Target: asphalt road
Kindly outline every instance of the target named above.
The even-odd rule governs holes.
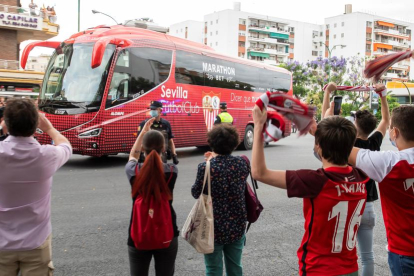
[[[124,167],[127,161],[127,155],[112,156],[107,158],[94,158],[75,155],[67,164],[58,171],[54,178],[52,198],[53,260],[56,268],[55,275],[68,275],[72,276],[83,275],[129,275],[129,267],[126,241],[132,203],[130,195],[130,187],[124,172]],[[243,253],[244,275],[298,275],[298,266],[296,251],[300,244],[304,230],[303,231],[302,199],[288,199],[285,191],[259,183],[258,195],[265,208],[258,222],[253,224],[247,236],[247,244]],[[274,169],[298,169],[305,168],[316,169],[320,164],[312,154],[313,137],[308,136],[299,138],[294,135],[271,145],[265,149],[268,167]],[[203,152],[195,148],[177,150],[180,158],[179,174],[174,193],[174,205],[178,218],[178,225],[180,229],[195,201],[189,192],[195,179],[198,162],[203,162]],[[199,254],[183,240],[179,237],[179,250],[176,262],[176,276],[191,276],[204,275],[204,266],[203,255]],[[377,214],[377,224],[375,228],[375,275],[389,275],[387,260],[385,232],[380,204],[377,200],[375,207]],[[393,149],[387,137],[382,149]],[[252,152],[236,151],[235,155],[245,154],[250,157]]]

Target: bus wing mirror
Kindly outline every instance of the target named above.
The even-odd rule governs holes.
[[[132,45],[133,43],[132,41],[128,39],[114,38],[99,38],[101,39],[97,40],[95,44],[93,50],[92,55],[91,68],[95,68],[100,66],[104,55],[105,50],[108,44],[113,44],[117,46],[126,47]]]
[[[21,62],[21,66],[24,70],[26,66],[28,57],[32,49],[36,47],[44,47],[56,49],[60,48],[61,42],[55,41],[36,41],[38,42],[33,42],[28,44],[24,49],[22,53]]]

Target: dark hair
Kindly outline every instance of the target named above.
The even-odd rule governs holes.
[[[394,109],[393,109],[392,113],[391,122],[391,127],[395,127],[398,128],[403,138],[407,141],[414,141],[414,129],[412,121],[414,117],[414,106],[409,105],[411,106],[406,105],[408,106],[401,106]]]
[[[35,132],[38,124],[38,112],[34,103],[32,99],[26,99],[14,98],[8,100],[6,106],[4,110],[4,118],[9,134],[16,136],[28,137],[32,136]]]
[[[373,132],[376,127],[377,123],[377,120],[375,116],[367,110],[358,110],[355,114],[355,119],[356,125],[358,132],[366,136]]]
[[[0,107],[0,119],[4,118],[3,117],[4,109],[4,107]]]
[[[346,119],[339,116],[333,116],[322,120],[318,125],[315,134],[315,143],[318,144],[322,151],[323,158],[336,165],[346,165],[348,162],[348,158],[351,152],[355,142],[356,136],[356,129],[353,123]]]
[[[239,134],[236,128],[228,124],[219,124],[214,126],[212,130],[207,133],[207,141],[209,145],[215,153],[222,155],[228,155],[232,153],[235,148],[239,145],[240,141]]]
[[[143,137],[143,146],[146,156],[144,163],[140,169],[139,173],[136,177],[132,187],[132,197],[135,198],[140,194],[143,198],[144,202],[148,202],[152,197],[159,202],[163,197],[167,197],[168,201],[172,198],[171,193],[165,180],[164,173],[163,164],[159,154],[162,152],[164,145],[164,136],[158,131],[150,130]]]

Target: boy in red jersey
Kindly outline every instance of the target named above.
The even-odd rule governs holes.
[[[369,179],[361,170],[353,168],[347,165],[349,155],[353,147],[356,137],[355,125],[346,119],[336,116],[325,119],[318,124],[315,134],[315,143],[314,152],[316,157],[322,161],[322,168],[317,170],[277,171],[267,169],[264,156],[262,132],[261,126],[266,122],[266,111],[261,111],[258,106],[254,106],[253,113],[255,128],[252,159],[252,173],[254,178],[264,183],[287,190],[288,197],[298,197],[304,199],[305,232],[297,254],[299,259],[299,275],[358,275],[358,269],[356,249],[357,233],[367,197],[365,185]]]
[[[412,121],[414,117],[414,106],[401,106],[394,109],[392,113],[389,134],[391,142],[394,146],[398,148],[398,152],[390,151],[375,152],[368,150],[356,148],[353,149],[348,162],[363,170],[369,177],[378,182],[380,193],[384,222],[386,230],[388,243],[388,262],[393,276],[408,275],[414,275],[414,127]]]

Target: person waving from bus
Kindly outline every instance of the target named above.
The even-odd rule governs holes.
[[[158,101],[152,101],[149,107],[150,111],[150,116],[155,119],[150,128],[150,129],[160,131],[163,135],[165,139],[165,150],[162,155],[162,159],[164,163],[165,163],[172,158],[173,159],[173,163],[177,165],[179,163],[175,148],[175,145],[173,139],[174,137],[170,123],[168,120],[161,118],[162,108],[162,103]],[[138,129],[138,136],[143,128],[145,124],[149,119],[145,119],[147,120],[142,121]],[[145,159],[142,153],[140,157],[140,162]]]
[[[227,111],[227,104],[226,102],[222,102],[221,104],[220,102],[220,114],[217,115],[214,124],[216,125],[222,123],[234,124],[233,123],[233,118]]]

